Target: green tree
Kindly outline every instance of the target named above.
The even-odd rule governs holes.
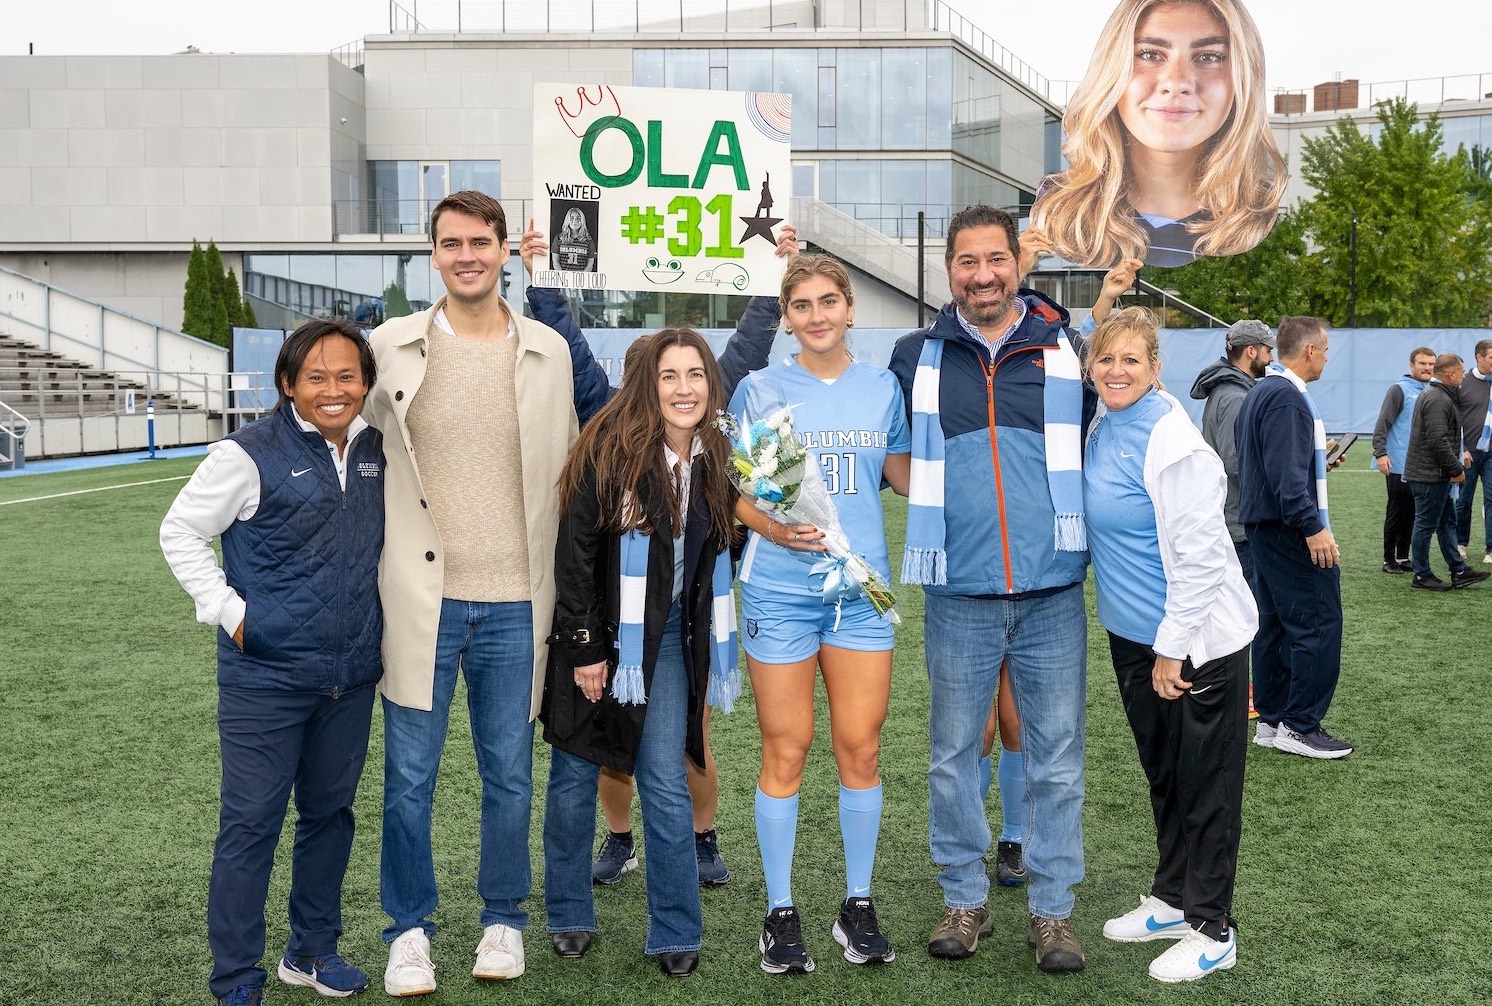
[[[229,267],[225,279],[225,300],[230,328],[239,327],[248,327],[245,319],[247,310],[246,300],[240,292],[240,288],[234,271]]]
[[[1232,257],[1206,257],[1182,268],[1141,270],[1141,277],[1161,289],[1172,290],[1182,299],[1229,323],[1244,318],[1256,318],[1274,326],[1282,315],[1308,313],[1313,300],[1302,214],[1294,212],[1283,214],[1264,241],[1248,252]]]
[[[184,291],[182,332],[202,339],[212,341],[212,285],[205,253],[199,243],[194,239],[189,261]]]
[[[1444,153],[1438,115],[1419,120],[1415,105],[1398,98],[1377,105],[1380,132],[1374,140],[1349,119],[1339,119],[1324,136],[1304,140],[1302,176],[1318,193],[1298,210],[1312,251],[1308,259],[1315,301],[1312,311],[1341,326],[1354,319],[1359,327],[1479,326],[1487,323],[1486,304],[1492,292],[1492,209],[1485,200],[1467,197],[1475,181],[1466,152]]]
[[[241,303],[241,309],[242,327],[249,328],[258,328],[259,324],[253,307],[247,295],[244,295]]]
[[[406,316],[412,314],[412,309],[405,292],[401,287],[394,283],[389,283],[384,292],[384,319]]]
[[[220,303],[224,305],[226,315],[231,317],[231,311],[226,307],[228,294],[227,289],[226,269],[220,252],[214,241],[210,240],[205,250],[207,266],[214,303]]]

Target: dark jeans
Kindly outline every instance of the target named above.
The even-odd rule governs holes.
[[[208,939],[214,962],[208,989],[220,998],[239,985],[263,986],[267,973],[259,965],[265,949],[265,906],[273,861],[292,789],[297,811],[289,897],[290,938],[287,956],[321,956],[335,952],[342,929],[340,909],[342,886],[354,834],[353,801],[366,757],[375,687],[370,685],[335,697],[315,693],[219,688],[218,718],[222,761],[220,827],[214,852],[207,905]]]
[[[1284,724],[1303,734],[1317,730],[1329,707],[1340,674],[1343,620],[1340,591],[1340,566],[1321,570],[1312,563],[1303,535],[1281,524],[1276,522],[1246,525],[1255,566],[1254,592],[1259,611],[1260,626],[1253,652],[1254,705],[1262,722],[1273,725]]]
[[[1458,544],[1469,548],[1474,497],[1478,481],[1482,484],[1482,507],[1484,538],[1484,549],[1492,552],[1492,507],[1487,506],[1487,497],[1492,488],[1492,451],[1480,451],[1472,449],[1471,453],[1472,463],[1466,474],[1466,480],[1461,489],[1460,496],[1456,504],[1456,531]]]
[[[1467,563],[1460,557],[1456,542],[1456,504],[1450,497],[1451,483],[1408,482],[1415,500],[1415,517],[1411,542],[1411,559],[1415,575],[1426,575],[1432,572],[1430,564],[1430,538],[1437,537],[1442,556],[1453,574],[1468,567]]]
[[[1189,659],[1183,664],[1183,677],[1193,688],[1177,700],[1164,699],[1155,692],[1151,679],[1155,656],[1152,647],[1109,633],[1110,648],[1122,701],[1149,786],[1156,831],[1158,862],[1151,895],[1184,912],[1187,923],[1216,941],[1230,928],[1241,827],[1247,737],[1248,647],[1195,668]]]
[[[1401,474],[1391,472],[1386,476],[1387,498],[1383,538],[1383,555],[1385,564],[1408,558],[1415,513],[1415,498]]]

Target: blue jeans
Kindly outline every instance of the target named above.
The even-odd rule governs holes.
[[[649,919],[644,953],[649,955],[701,949],[702,918],[691,803],[685,776],[685,741],[691,688],[682,657],[678,603],[671,609],[647,694],[643,732],[633,771],[641,804],[646,858],[646,888]],[[553,747],[543,830],[547,922],[549,932],[597,931],[591,876],[591,854],[595,837],[599,766],[558,748]]]
[[[1472,465],[1466,472],[1466,479],[1456,503],[1456,532],[1458,544],[1469,548],[1472,516],[1473,499],[1478,481],[1482,484],[1482,509],[1484,528],[1484,549],[1492,551],[1492,507],[1487,506],[1487,496],[1492,490],[1492,450],[1484,452],[1472,449]]]
[[[208,939],[214,962],[208,989],[218,998],[240,985],[263,986],[266,974],[260,963],[265,951],[265,907],[274,857],[292,790],[297,813],[289,899],[290,940],[286,952],[289,956],[322,956],[335,952],[342,929],[341,892],[354,834],[353,801],[366,757],[375,688],[371,685],[339,695],[223,687],[219,689],[218,719],[222,760],[220,826],[214,852],[207,905]]]
[[[1443,558],[1452,574],[1468,567],[1460,556],[1456,544],[1456,503],[1450,497],[1451,483],[1431,483],[1410,481],[1408,484],[1415,498],[1415,512],[1411,543],[1410,556],[1415,576],[1432,573],[1430,562],[1430,540],[1432,536],[1437,538]]]
[[[984,728],[995,695],[1001,662],[1006,660],[1020,718],[1027,787],[1024,855],[1031,881],[1028,891],[1030,912],[1043,918],[1062,919],[1070,916],[1074,900],[1071,888],[1084,878],[1081,815],[1084,793],[1086,666],[1086,610],[1080,585],[1050,596],[1014,601],[928,594],[925,599],[925,643],[930,689],[930,845],[948,908],[973,908],[985,904],[989,885],[985,862],[991,836],[981,799],[978,768]]]
[[[386,943],[412,927],[435,933],[431,917],[439,901],[430,842],[434,792],[458,671],[465,674],[472,734],[482,791],[477,891],[484,904],[479,917],[483,927],[498,923],[522,929],[528,914],[520,907],[530,891],[531,873],[528,846],[532,787],[531,770],[533,726],[529,720],[533,661],[531,602],[475,602],[443,599],[435,654],[432,710],[417,710],[384,700],[385,738],[385,779],[381,869],[381,901],[392,922],[383,934]]]

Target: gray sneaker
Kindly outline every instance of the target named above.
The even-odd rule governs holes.
[[[1085,962],[1083,952],[1073,930],[1070,919],[1053,920],[1034,916],[1030,917],[1027,939],[1028,946],[1035,950],[1038,967],[1044,972],[1075,972],[1083,969]]]
[[[949,908],[930,936],[928,949],[931,956],[948,959],[962,959],[972,956],[978,947],[980,937],[990,935],[993,927],[988,910],[981,906],[973,909]]]
[[[1353,746],[1336,738],[1320,727],[1309,733],[1301,733],[1281,723],[1275,739],[1275,746],[1278,750],[1310,758],[1329,760],[1343,758],[1353,753]]]

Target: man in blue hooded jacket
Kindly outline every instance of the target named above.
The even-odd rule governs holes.
[[[989,883],[984,861],[991,837],[981,801],[978,766],[984,729],[1002,662],[1007,663],[1020,714],[1027,783],[1028,941],[1044,971],[1079,971],[1085,962],[1071,924],[1072,888],[1083,876],[1081,821],[1085,725],[1086,617],[1082,588],[1087,562],[1081,491],[1081,431],[1093,412],[1094,398],[1082,388],[1080,364],[1066,334],[1067,312],[1037,292],[1018,289],[1020,251],[1015,221],[1003,210],[972,205],[950,220],[945,256],[953,298],[930,327],[902,337],[889,366],[900,380],[913,428],[913,457],[903,581],[921,583],[926,593],[925,633],[931,704],[930,837],[947,910],[928,940],[932,956],[957,959],[971,956],[992,925],[985,904]]]

